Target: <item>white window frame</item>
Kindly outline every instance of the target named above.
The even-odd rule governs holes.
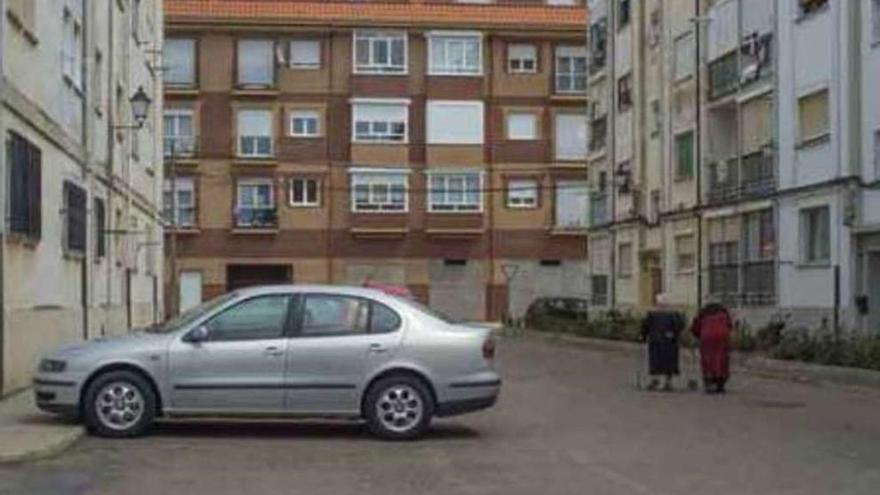
[[[584,127],[584,135],[588,137],[589,131],[586,120],[586,115],[577,113],[567,112],[559,112],[554,115],[554,156],[557,161],[580,161],[585,160],[589,152],[588,145],[585,139],[583,143],[584,149],[578,153],[570,152],[572,153],[560,152],[566,150],[561,150],[560,129],[560,119],[583,118]]]
[[[674,81],[678,82],[686,80],[693,76],[694,72],[695,56],[694,52],[695,48],[695,38],[693,32],[687,32],[675,38],[673,49],[673,73]]]
[[[673,239],[675,272],[678,274],[686,274],[694,272],[696,268],[696,240],[693,232],[688,231],[686,232],[680,232],[675,234]],[[679,249],[681,241],[685,241],[688,239],[690,240],[692,249],[689,253],[684,253]],[[682,254],[689,254],[691,258],[691,266],[684,266],[680,263]]]
[[[580,230],[588,228],[590,224],[589,210],[590,208],[590,195],[587,180],[565,179],[557,181],[554,185],[554,227],[558,229],[575,230]],[[584,207],[579,211],[578,224],[564,224],[560,223],[560,216],[558,213],[560,206],[560,191],[565,191],[570,190],[581,190],[584,196]]]
[[[409,171],[404,169],[354,168],[349,170],[350,175],[351,203],[350,209],[352,213],[385,214],[392,214],[407,213],[409,209]],[[391,199],[393,186],[404,185],[403,209],[394,207],[395,203]],[[359,207],[357,199],[358,189],[362,186],[366,186],[368,195],[368,204],[375,205],[376,209]],[[385,186],[387,200],[383,202],[375,199],[380,195],[377,190],[377,186]]]
[[[163,113],[163,156],[170,156],[167,149],[166,144],[172,140],[176,143],[174,156],[188,157],[194,155],[195,151],[195,118],[193,109],[181,108],[166,108]],[[190,120],[191,133],[188,135],[183,135],[179,133],[180,126],[179,119],[187,116]],[[174,134],[170,133],[165,121],[168,117],[174,119]],[[183,146],[180,145],[182,141]]]
[[[288,188],[289,206],[297,208],[315,208],[320,206],[321,202],[321,182],[319,179],[312,177],[291,177],[288,183]],[[302,182],[303,186],[303,197],[302,201],[296,201],[294,195],[294,186],[296,182]],[[308,189],[306,185],[309,182],[315,182],[315,198],[310,201],[308,197]]]
[[[404,75],[408,74],[408,57],[409,53],[408,40],[408,33],[404,31],[370,30],[356,30],[352,39],[352,55],[353,73],[359,74]],[[384,63],[377,63],[374,59],[375,43],[387,43],[388,55],[388,61]],[[367,40],[369,48],[368,59],[368,64],[359,67],[358,60],[358,41]],[[402,65],[393,64],[392,46],[395,40],[403,40],[403,58]]]
[[[237,156],[244,158],[270,158],[274,156],[274,124],[273,111],[264,109],[239,109],[236,113],[236,128]],[[268,115],[269,131],[268,135],[258,134],[242,135],[241,130],[241,116],[246,113],[263,113]],[[243,138],[269,138],[269,153],[259,153],[257,144],[254,148],[255,153],[244,153],[242,143]]]
[[[433,31],[426,34],[428,45],[428,75],[435,76],[482,76],[484,72],[483,67],[483,34],[477,31]],[[442,66],[435,66],[434,56],[436,51],[439,47],[435,45],[435,42],[443,42],[444,59],[448,53],[450,44],[462,42],[467,42],[467,40],[476,41],[478,45],[476,66],[473,70],[466,65],[462,65],[458,67],[451,67],[447,59]],[[465,52],[467,47],[462,47]],[[463,60],[467,58],[463,56]]]
[[[477,100],[428,100],[426,111],[426,134],[428,144],[482,145],[485,141],[485,106],[483,101]],[[432,115],[434,109],[444,107],[455,107],[470,106],[479,109],[480,117],[478,122],[479,130],[479,137],[439,137],[435,136],[435,127],[437,124],[433,122]]]
[[[288,126],[288,135],[292,137],[303,138],[314,138],[322,136],[321,121],[321,112],[316,109],[293,109],[289,111]],[[306,125],[306,132],[297,132],[295,124],[297,120],[314,120],[314,132],[309,132]]]
[[[251,225],[241,223],[238,214],[242,209],[255,210],[276,210],[275,191],[275,187],[274,180],[270,178],[244,178],[236,180],[235,217],[235,227],[247,227]],[[241,193],[242,187],[259,187],[262,186],[269,186],[269,203],[264,205],[256,203],[250,204],[244,204],[242,201],[242,195]]]
[[[482,170],[463,170],[430,170],[426,174],[428,189],[428,212],[433,213],[483,213],[484,196],[483,192],[484,174]],[[461,199],[455,202],[451,198],[450,185],[453,181],[461,181],[462,185],[461,192]],[[468,193],[473,191],[467,187],[468,178],[477,178],[476,201],[468,201]],[[440,180],[443,185],[442,189],[434,189],[434,180]]]
[[[634,272],[633,251],[634,247],[632,242],[628,241],[618,243],[617,250],[618,263],[617,264],[618,269],[617,276],[620,278],[628,278],[632,276]],[[624,249],[628,249],[629,256],[623,256]],[[623,263],[625,259],[627,263]]]
[[[539,125],[540,123],[539,114],[533,111],[525,110],[511,110],[505,114],[505,135],[507,140],[518,141],[531,141],[539,139]],[[511,124],[512,119],[516,117],[523,117],[523,116],[531,118],[532,122],[531,134],[514,134],[515,129]]]
[[[539,195],[539,181],[536,179],[512,179],[507,182],[507,191],[506,206],[510,209],[535,209],[538,207]]]
[[[163,201],[164,203],[166,194],[171,194],[173,203],[172,205],[167,205],[163,204],[163,218],[168,220],[165,214],[167,209],[173,208],[171,220],[174,228],[192,228],[197,224],[196,211],[197,201],[196,194],[195,179],[192,177],[178,177],[175,179],[165,178],[163,185]],[[185,206],[193,209],[192,221],[187,223],[181,222],[181,211]],[[182,204],[179,197],[180,193],[190,191],[191,203],[186,205]],[[176,192],[177,198],[172,197]]]
[[[533,43],[509,43],[507,46],[507,69],[509,74],[534,74],[538,72],[538,52],[539,48],[537,44]],[[529,49],[533,51],[531,58],[519,55],[514,55],[514,51]],[[522,63],[526,61],[531,61],[532,65],[531,69],[524,68]],[[514,60],[519,62],[519,67],[513,67]]]
[[[85,40],[81,7],[81,3],[75,3],[75,8],[65,5],[63,10],[62,35],[62,48],[61,52],[62,62],[62,74],[65,80],[78,91],[83,91],[83,53]]]
[[[554,48],[554,89],[557,94],[572,94],[577,95],[586,94],[586,82],[588,77],[587,60],[588,54],[586,45],[561,45]],[[571,59],[569,70],[566,72],[562,72],[561,67],[561,60],[566,58]],[[560,81],[564,78],[570,78],[572,82],[572,88],[561,88]],[[576,64],[575,60],[583,58],[584,71],[581,73],[575,69]],[[584,89],[578,89],[574,87],[574,81],[581,79],[584,81]]]
[[[185,70],[186,72],[184,80],[164,80],[165,85],[171,87],[190,87],[195,86],[197,81],[196,44],[196,40],[192,38],[165,38],[165,48],[168,49],[172,46],[179,44],[178,49],[186,49],[185,60],[179,60],[179,62],[184,63],[189,66]],[[167,67],[168,61],[168,54],[163,50],[163,64]],[[166,76],[173,74],[173,71],[166,69],[162,74]]]
[[[409,99],[376,99],[354,98],[350,100],[351,106],[351,138],[352,142],[371,144],[377,143],[394,144],[409,144]],[[397,110],[403,109],[403,130],[401,139],[394,139],[398,134],[391,132],[391,126],[402,123],[398,120],[391,119],[382,121],[376,120],[365,120],[359,118],[359,107],[384,107]],[[368,134],[358,135],[358,122],[367,122],[370,128]],[[377,124],[383,124],[387,126],[388,131],[384,133],[376,131]]]
[[[829,204],[819,204],[811,206],[805,207],[799,210],[800,236],[800,259],[802,264],[807,265],[816,265],[823,266],[827,265],[831,262],[832,254],[832,210]],[[817,233],[810,230],[808,215],[823,210],[827,212],[827,222],[826,229],[827,239],[825,239],[827,246],[827,256],[822,258],[809,258],[808,256],[810,249],[811,237]]]
[[[299,70],[316,70],[321,68],[322,64],[322,42],[320,39],[299,38],[290,40],[288,45],[289,55],[289,59],[288,64],[289,68]],[[295,58],[294,54],[298,52],[297,47],[300,46],[307,46],[311,48],[317,48],[317,61],[313,62],[295,62]]]

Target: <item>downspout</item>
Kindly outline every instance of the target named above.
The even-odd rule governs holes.
[[[641,220],[646,217],[642,214],[650,201],[650,195],[646,188],[648,182],[646,172],[647,153],[646,101],[646,43],[645,32],[646,6],[640,2],[636,19],[637,23],[633,23],[633,30],[638,32],[638,81],[633,84],[634,91],[638,91],[637,106],[638,117],[636,121],[638,125],[638,131],[633,134],[638,137],[635,142],[638,147],[639,169],[639,188],[634,190],[634,199],[637,195],[639,199],[638,209],[634,208],[638,231],[639,251],[647,244],[647,228]],[[645,269],[641,257],[641,253],[636,253],[639,260],[637,264],[640,273],[634,274],[638,281],[636,289],[637,293],[636,298],[640,300]],[[656,302],[652,300],[647,303],[652,307]]]
[[[327,260],[326,277],[328,284],[333,284],[333,225],[334,203],[333,174],[334,168],[333,164],[331,136],[331,117],[333,112],[329,105],[325,111],[325,118],[324,127],[326,158],[329,165],[323,199],[327,205],[327,217],[325,233],[325,248]],[[328,42],[328,82],[330,101],[332,101],[335,94],[334,89],[334,49],[335,31],[330,24]]]
[[[487,198],[483,200],[488,202],[488,226],[489,294],[494,294],[493,288],[495,284],[496,270],[495,265],[494,198],[494,184],[493,165],[495,158],[496,131],[493,127],[494,120],[491,113],[494,109],[493,98],[495,77],[493,38],[491,34],[486,34],[486,42],[482,48],[489,58],[488,91],[487,98],[490,110],[484,115],[484,119],[488,120],[489,139],[487,169],[489,187],[485,187],[485,182],[481,181],[481,186],[487,193]],[[511,293],[510,280],[506,280],[506,292],[504,308],[501,312],[503,320],[504,313],[508,313],[510,309],[510,301]],[[490,299],[494,311],[495,307],[494,296]],[[512,315],[508,314],[508,318],[512,318]],[[487,61],[483,61],[484,67]]]
[[[115,64],[114,21],[114,6],[112,2],[108,2],[108,26],[107,61],[106,68],[108,72],[107,85],[107,144],[105,170],[107,182],[107,204],[105,210],[105,229],[111,230],[115,236],[118,226],[114,223],[111,227],[111,221],[115,222],[114,193],[114,167],[116,147],[116,134],[114,128],[116,124],[115,103],[116,87],[114,83]],[[110,244],[107,248],[105,261],[106,267],[106,279],[105,288],[106,296],[104,312],[104,322],[108,321],[108,312],[112,306],[112,276],[115,252],[115,238],[110,240]],[[102,336],[105,332],[105,326],[102,324]]]
[[[89,69],[94,66],[88,62],[89,58],[91,42],[91,14],[92,10],[89,6],[89,2],[82,2],[83,34],[83,45],[81,49],[81,58],[80,83],[83,89],[84,96],[81,100],[81,110],[82,114],[81,121],[81,140],[83,144],[84,156],[84,163],[82,169],[83,182],[86,187],[86,213],[88,217],[93,197],[90,177],[93,161],[92,145],[90,141],[89,110],[91,101],[93,97],[89,77]],[[90,288],[89,279],[90,256],[89,243],[86,242],[86,254],[80,262],[81,282],[82,336],[84,341],[89,339],[89,316],[91,298],[89,292]],[[89,237],[87,229],[86,241]],[[86,225],[90,225],[87,218]]]
[[[0,206],[0,254],[0,397],[3,397],[5,380],[5,346],[4,342],[5,332],[5,294],[4,290],[5,268],[5,255],[6,201],[5,196]],[[5,33],[7,24],[4,19],[0,24],[0,131],[5,148],[6,135],[5,124],[5,107],[5,88],[6,84],[5,75]],[[0,153],[0,190],[6,192],[6,154],[4,148]],[[6,13],[6,0],[0,0],[0,13]]]
[[[695,65],[694,69],[695,83],[695,155],[696,206],[695,211],[697,223],[696,227],[697,247],[696,251],[697,279],[697,310],[703,306],[703,234],[702,207],[702,170],[703,166],[702,145],[702,71],[701,40],[702,30],[701,9],[701,0],[694,0],[694,15]]]
[[[608,306],[613,310],[616,305],[616,279],[617,275],[616,264],[617,247],[615,226],[617,222],[617,202],[616,153],[617,105],[618,91],[616,77],[616,55],[618,30],[617,17],[618,2],[610,2],[607,7],[608,11],[607,15],[610,34],[608,38],[608,48],[606,66],[609,73],[606,82],[609,86],[607,93],[610,97],[609,108],[609,125],[610,129],[608,147],[608,170],[610,186],[610,272],[608,276],[609,286]]]

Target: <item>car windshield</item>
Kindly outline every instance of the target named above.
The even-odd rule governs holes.
[[[462,320],[455,318],[431,308],[419,302],[412,299],[396,296],[392,296],[398,301],[432,317],[440,320],[448,324],[452,324],[461,323]]]
[[[237,292],[232,292],[217,297],[187,310],[179,315],[160,324],[147,328],[146,331],[150,333],[168,333],[178,329],[189,325],[193,322],[236,297]]]

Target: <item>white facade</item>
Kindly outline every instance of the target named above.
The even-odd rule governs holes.
[[[41,353],[58,344],[128,331],[161,319],[162,231],[159,207],[162,173],[160,144],[161,70],[156,54],[161,51],[162,33],[161,0],[4,0],[2,6],[2,106],[0,110],[0,129],[8,150],[0,155],[3,183],[0,193],[4,212],[2,226],[2,318],[0,330],[0,395],[25,387]],[[142,127],[136,128],[129,99],[140,87],[153,101]],[[13,142],[28,152],[10,151]],[[21,194],[23,183],[32,184],[27,194]],[[36,168],[39,176],[24,177]],[[22,156],[38,157],[25,163]]]

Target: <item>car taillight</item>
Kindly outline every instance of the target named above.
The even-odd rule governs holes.
[[[484,342],[482,346],[482,353],[484,358],[488,360],[494,359],[495,355],[495,350],[496,346],[493,338],[489,337]]]

